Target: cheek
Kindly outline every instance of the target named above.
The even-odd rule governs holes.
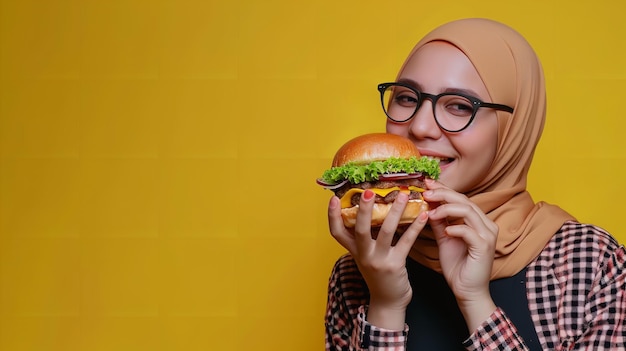
[[[391,122],[387,119],[386,126],[386,132],[392,134],[408,137],[409,133],[409,129],[410,123],[399,124]]]
[[[458,146],[457,150],[464,156],[473,160],[482,165],[486,164],[490,166],[495,157],[498,139],[498,122],[494,115],[482,115],[480,119],[475,121],[468,129],[457,135],[453,135],[451,138],[452,143],[456,143]]]
[[[472,143],[468,144],[465,150],[465,154],[461,156],[473,161],[471,162],[476,165],[475,171],[482,174],[487,172],[493,162],[495,154],[495,143],[488,139],[482,139],[481,142]]]
[[[495,158],[497,146],[497,127],[483,129],[467,130],[460,134],[450,137],[450,141],[458,153],[459,159],[459,167],[458,172],[463,175],[461,179],[457,179],[459,189],[456,191],[466,192],[472,189],[480,183],[484,182],[486,177],[491,169]]]

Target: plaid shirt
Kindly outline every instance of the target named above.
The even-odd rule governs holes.
[[[582,224],[572,221],[564,224],[534,261],[526,269],[526,287],[529,309],[540,344],[544,350],[626,350],[626,273],[625,269],[626,251],[610,234],[595,226]],[[403,331],[384,330],[371,325],[365,321],[368,299],[367,287],[353,259],[348,254],[341,257],[336,263],[329,281],[329,289],[326,316],[326,350],[405,350],[408,333],[408,324]],[[516,328],[502,309],[498,308],[488,319],[462,343],[467,350],[529,350]]]

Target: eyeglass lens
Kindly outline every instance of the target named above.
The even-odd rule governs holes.
[[[444,94],[437,96],[416,93],[414,90],[401,86],[388,86],[384,92],[382,98],[383,107],[388,117],[397,122],[404,122],[411,119],[426,99],[435,100],[437,101],[433,110],[434,116],[438,124],[443,128],[450,131],[456,131],[461,130],[467,126],[470,122],[474,113],[474,108],[472,103],[468,98],[454,94]]]

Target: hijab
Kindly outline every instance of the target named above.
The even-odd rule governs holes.
[[[498,145],[494,161],[486,177],[466,194],[499,228],[492,274],[493,279],[513,276],[534,260],[566,220],[574,220],[569,214],[557,206],[542,202],[535,203],[527,190],[527,177],[534,152],[544,127],[546,111],[546,97],[544,77],[540,61],[531,46],[518,32],[501,23],[486,19],[473,18],[450,22],[435,29],[428,34],[414,47],[400,71],[402,71],[413,54],[425,44],[435,41],[445,41],[457,47],[467,56],[478,72],[490,95],[492,101],[514,107],[513,114],[497,110],[498,128]],[[437,246],[432,235],[420,235],[409,256],[422,264],[440,272]]]

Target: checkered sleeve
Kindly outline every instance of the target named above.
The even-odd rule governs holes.
[[[626,350],[626,255],[624,247],[605,231],[595,226],[568,221],[555,236],[533,266],[528,275],[528,291],[531,310],[538,332],[538,337],[544,347],[553,350]]]
[[[463,342],[463,346],[468,350],[502,350],[517,351],[528,350],[521,337],[518,335],[517,330],[510,320],[500,308],[492,313],[492,314],[468,339]]]
[[[408,327],[405,323],[405,329],[401,331],[391,330],[376,327],[370,324],[366,320],[366,314],[367,308],[364,306],[360,306],[358,310],[357,321],[355,331],[353,334],[352,344],[358,346],[357,350],[403,351],[406,349],[406,344],[408,331]]]
[[[405,325],[405,330],[399,331],[387,330],[373,326],[366,321],[367,304],[369,299],[367,287],[355,263],[350,255],[344,255],[336,262],[329,280],[328,296],[325,321],[326,331],[326,350],[358,351],[362,350],[399,351],[405,350],[408,330],[408,326]]]
[[[594,283],[589,291],[584,308],[585,323],[577,340],[573,341],[574,349],[611,350],[626,350],[626,272],[624,268],[626,256],[623,246],[615,251],[603,253],[602,259],[603,263],[593,279]]]
[[[330,277],[328,287],[328,295],[325,320],[326,334],[326,350],[354,350],[351,346],[351,342],[353,330],[353,319],[356,318],[356,310],[354,306],[350,307],[350,296],[343,296],[347,293],[355,297],[359,292],[359,285],[358,270],[354,262],[349,255],[344,255],[336,262]]]

